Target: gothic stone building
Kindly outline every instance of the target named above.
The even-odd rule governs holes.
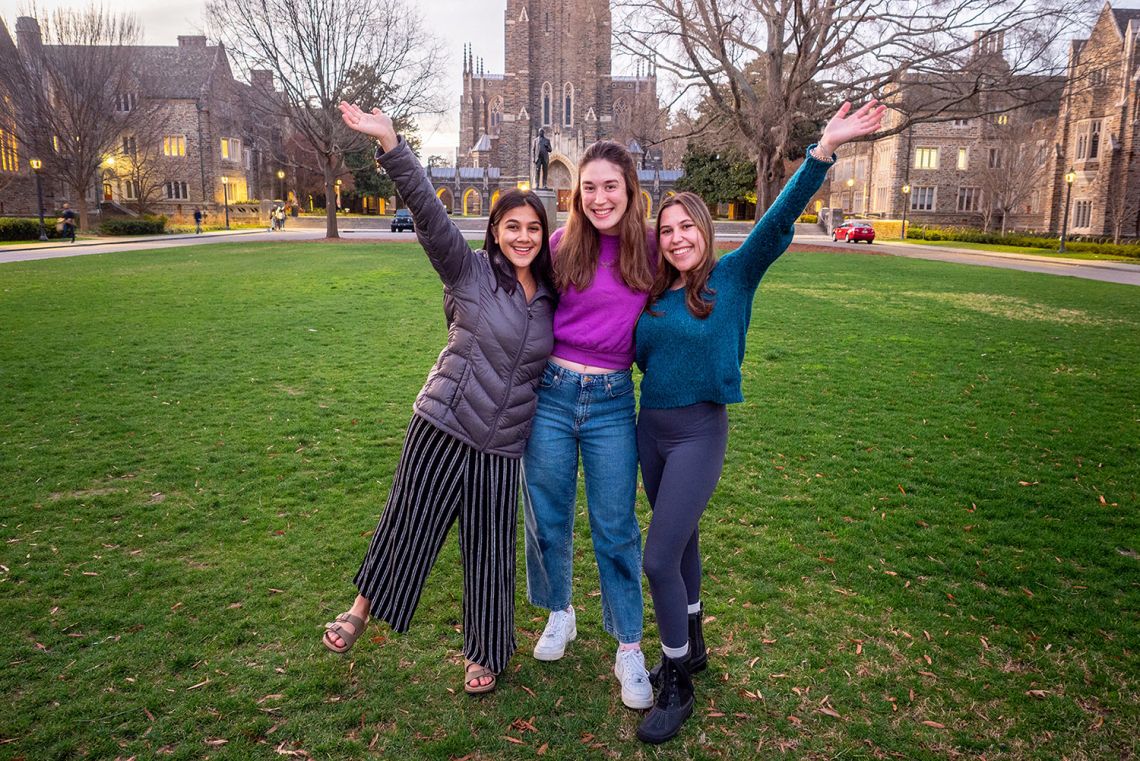
[[[198,206],[220,222],[226,197],[233,213],[258,213],[250,199],[278,197],[285,185],[276,175],[283,168],[281,140],[287,125],[274,125],[253,117],[253,100],[273,91],[270,72],[251,71],[252,86],[234,78],[224,46],[208,44],[205,36],[179,36],[177,46],[130,46],[125,49],[137,74],[134,91],[117,94],[114,109],[125,125],[120,144],[108,151],[108,160],[91,181],[88,197],[90,208],[104,214],[134,214],[141,204],[149,212],[186,220]],[[27,149],[14,136],[29,125],[0,125],[0,203],[4,214],[35,214],[37,207],[34,182],[28,164]],[[15,46],[1,20],[0,35],[18,60],[26,59],[35,48],[50,57],[59,46],[43,45],[39,23],[32,17],[17,18]],[[51,177],[52,156],[43,156],[44,203],[49,215],[65,202],[76,203],[68,186]],[[130,110],[153,108],[145,123],[129,119]]]
[[[1068,76],[1053,139],[1056,149],[1049,177],[1048,225],[1051,230],[1061,230],[1067,206],[1069,234],[1113,237],[1140,238],[1140,62],[1140,9],[1115,9],[1106,2],[1087,39],[1071,42]],[[1071,173],[1075,178],[1070,191],[1064,175]]]
[[[830,175],[830,207],[844,210],[848,214],[899,219],[906,212],[909,224],[981,226],[985,223],[1019,229],[1040,229],[1044,226],[1049,198],[1047,185],[1049,146],[1063,83],[1048,77],[1020,77],[1011,89],[1034,93],[1033,104],[1020,106],[1012,93],[1003,91],[981,92],[968,97],[980,69],[998,69],[1003,77],[1010,70],[1002,55],[1002,36],[996,36],[976,42],[971,62],[961,77],[961,92],[955,92],[953,81],[930,82],[922,75],[908,75],[884,100],[891,108],[883,122],[886,130],[900,126],[904,113],[930,118],[879,140],[844,146]],[[986,209],[1000,197],[1009,208],[1006,220]]]
[[[614,76],[611,71],[611,14],[608,0],[507,0],[505,15],[505,73],[491,75],[470,49],[464,51],[459,143],[455,167],[432,167],[431,177],[447,207],[467,213],[486,213],[499,193],[522,182],[535,183],[531,146],[541,128],[552,144],[547,185],[557,193],[559,209],[565,212],[576,177],[576,165],[585,148],[599,139],[610,139],[628,145],[641,165],[641,181],[651,213],[681,174],[677,170],[662,170],[659,151],[646,157],[639,144],[660,119],[656,74],[651,66],[633,76]]]
[[[901,133],[870,142],[845,147],[831,173],[830,206],[857,215],[899,218],[905,209],[912,223],[981,226],[1002,182],[1002,162],[1016,161],[1022,190],[1005,221],[1000,214],[988,216],[992,225],[1057,234],[1063,229],[1067,206],[1069,235],[1140,238],[1140,146],[1140,10],[1118,10],[1106,2],[1087,39],[1072,41],[1067,74],[1063,81],[1043,79],[1026,84],[1047,95],[1030,106],[1003,111],[1002,93],[982,93],[971,106],[943,114],[942,120],[917,124]],[[939,96],[925,90],[920,80],[910,77],[888,103],[903,111],[920,111]],[[1000,66],[1000,36],[990,43],[999,47],[977,52]],[[887,117],[886,126],[898,123],[898,113]],[[1065,175],[1075,178],[1070,191]]]

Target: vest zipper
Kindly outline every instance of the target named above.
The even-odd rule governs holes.
[[[515,376],[522,356],[525,351],[530,327],[533,317],[533,304],[526,304],[527,317],[521,342],[513,362],[504,396],[498,408],[486,439],[483,443],[483,450],[488,446],[498,429],[502,414],[509,402]],[[518,291],[521,295],[525,303],[527,298],[520,287]]]

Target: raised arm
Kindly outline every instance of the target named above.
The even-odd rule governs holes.
[[[834,152],[845,143],[878,130],[886,108],[873,99],[851,114],[850,102],[843,103],[825,127],[818,143],[810,148],[804,161],[737,251],[724,258],[738,257],[743,275],[755,288],[768,267],[787,249],[793,238],[795,221],[821,185],[834,161]]]
[[[339,106],[345,124],[352,129],[377,139],[384,152],[379,159],[381,165],[391,178],[412,213],[418,239],[445,285],[452,285],[463,279],[469,271],[472,252],[457,226],[449,218],[426,173],[407,144],[396,135],[391,119],[377,108],[365,113],[358,105],[341,102]]]

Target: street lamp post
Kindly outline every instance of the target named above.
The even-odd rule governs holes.
[[[229,180],[228,176],[222,176],[221,179],[223,186],[224,207],[225,215],[225,227],[228,231],[230,228],[230,219],[228,205],[228,186]]]
[[[1066,251],[1066,243],[1067,229],[1070,211],[1070,207],[1072,187],[1076,177],[1075,171],[1071,168],[1064,176],[1067,185],[1065,207],[1063,219],[1063,224],[1058,252],[1062,253]]]
[[[281,198],[284,203],[285,199],[285,194],[284,179],[286,175],[285,170],[278,170],[276,175],[279,180]]]
[[[341,192],[342,180],[339,178],[335,180],[336,206],[336,211],[339,213],[342,207]]]
[[[29,163],[35,175],[38,203],[39,225],[39,240],[44,242],[48,241],[48,237],[46,233],[44,214],[44,206],[42,188],[42,183],[40,171],[43,165],[43,161],[36,159],[31,159]]]
[[[848,178],[845,183],[850,194],[849,211],[854,212],[854,201],[853,194],[854,178]]]
[[[904,197],[902,220],[902,233],[901,238],[905,243],[906,237],[906,222],[909,205],[909,195],[911,191],[911,186],[908,184],[904,184],[901,189]]]

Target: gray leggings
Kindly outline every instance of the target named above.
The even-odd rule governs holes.
[[[641,409],[637,423],[638,450],[644,486],[653,512],[644,548],[643,567],[649,582],[661,641],[667,648],[684,647],[688,641],[687,608],[700,600],[701,567],[698,526],[699,520],[718,483],[723,466],[728,434],[727,414],[725,405],[706,402],[673,409]]]

